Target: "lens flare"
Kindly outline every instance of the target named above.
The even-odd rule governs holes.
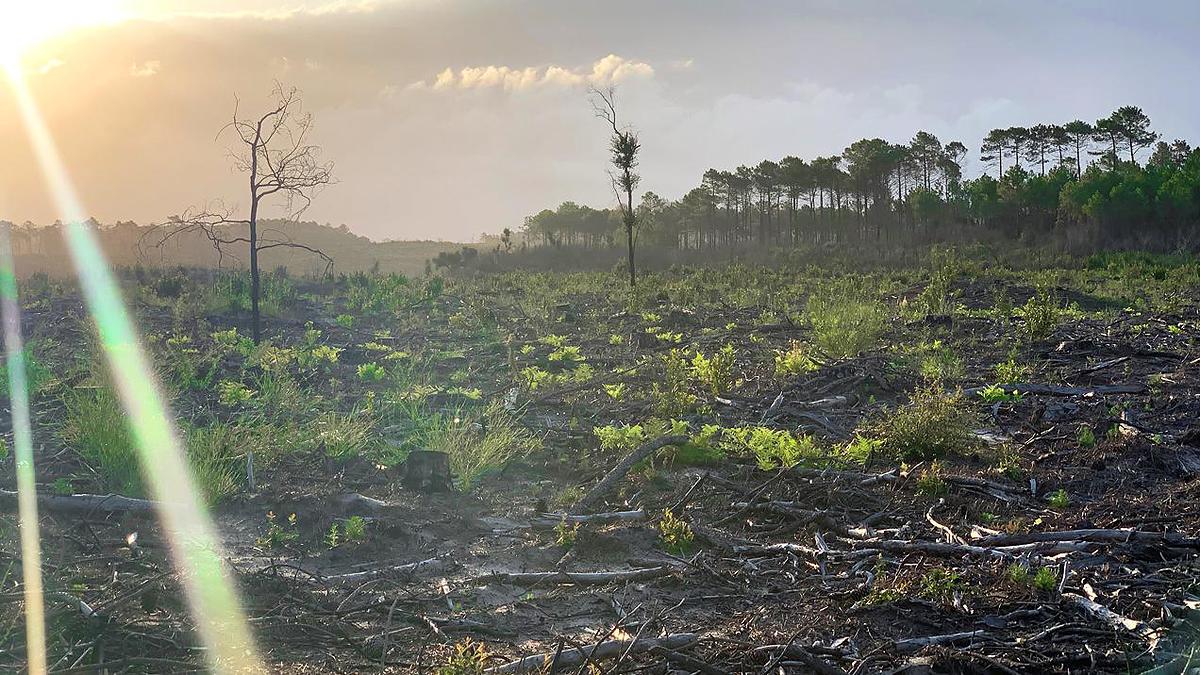
[[[265,672],[240,607],[235,590],[223,562],[224,555],[209,516],[194,485],[179,438],[169,417],[152,369],[93,230],[84,224],[86,216],[50,133],[17,67],[12,62],[4,66],[27,132],[54,201],[67,224],[64,235],[111,372],[135,439],[142,473],[154,499],[169,542],[173,563],[178,571],[212,670],[224,673]]]
[[[22,567],[26,624],[26,646],[29,674],[42,675],[47,672],[44,608],[37,499],[33,459],[29,402],[17,288],[11,250],[10,227],[0,227],[0,318],[2,316],[14,443],[22,556]]]

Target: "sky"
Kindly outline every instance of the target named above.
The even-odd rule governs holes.
[[[606,127],[593,114],[586,95],[589,85],[616,86],[620,114],[642,137],[642,188],[674,199],[699,183],[703,171],[795,155],[804,158],[836,154],[858,138],[877,137],[901,143],[921,129],[972,148],[967,174],[979,173],[979,141],[990,128],[1103,117],[1120,105],[1141,105],[1163,136],[1200,142],[1200,90],[1193,85],[1200,58],[1200,4],[1193,0],[1105,1],[842,0],[607,0],[96,0],[113,11],[25,48],[20,67],[52,131],[89,212],[100,221],[162,222],[174,214],[218,203],[245,208],[245,178],[232,168],[230,136],[217,134],[235,111],[261,111],[276,81],[299,89],[315,124],[312,138],[333,165],[337,182],[320,192],[305,218],[342,226],[375,240],[432,239],[472,241],[482,233],[519,227],[525,216],[568,200],[599,207],[615,204],[606,172]],[[9,90],[0,84],[0,219],[49,223],[58,217],[44,189]],[[21,12],[22,0],[0,0],[0,12]]]

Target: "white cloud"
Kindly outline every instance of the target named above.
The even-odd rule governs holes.
[[[130,70],[130,75],[134,77],[150,77],[158,74],[161,68],[161,62],[157,60],[151,60],[131,65]]]
[[[502,89],[506,91],[519,91],[548,86],[571,87],[590,85],[605,86],[631,79],[644,79],[654,77],[654,68],[647,63],[630,60],[614,54],[610,54],[583,68],[570,68],[558,65],[517,68],[504,65],[465,67],[458,70],[447,68],[436,75],[432,82],[419,81],[410,85],[408,89],[419,89],[427,86],[435,90],[466,89]]]

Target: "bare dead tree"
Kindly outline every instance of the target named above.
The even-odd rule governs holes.
[[[220,206],[188,211],[169,220],[154,245],[160,248],[173,238],[189,234],[198,234],[206,238],[217,252],[219,266],[234,246],[246,245],[249,255],[252,332],[255,343],[261,340],[259,252],[276,248],[291,248],[305,250],[323,259],[328,272],[334,261],[320,250],[294,241],[279,231],[259,232],[259,216],[266,200],[278,201],[285,206],[285,219],[296,221],[310,205],[316,193],[323,187],[332,183],[332,163],[320,162],[320,148],[308,141],[313,126],[312,115],[304,112],[299,92],[294,88],[285,89],[276,82],[270,109],[257,118],[240,116],[240,102],[236,100],[232,120],[218,132],[218,139],[229,132],[236,135],[236,146],[230,153],[235,168],[248,175],[249,211],[246,218],[234,218],[234,210]]]
[[[629,278],[631,287],[636,286],[635,247],[636,212],[633,202],[633,194],[641,178],[636,172],[640,142],[635,131],[631,127],[619,125],[616,105],[615,88],[610,86],[604,89],[593,87],[589,90],[591,103],[596,116],[608,123],[611,128],[610,153],[612,168],[609,172],[610,181],[620,209],[627,241]]]

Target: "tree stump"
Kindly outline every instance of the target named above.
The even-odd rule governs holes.
[[[450,469],[449,457],[446,453],[426,450],[417,450],[411,452],[406,458],[403,466],[404,470],[402,484],[406,487],[423,492],[452,492],[452,479]]]

